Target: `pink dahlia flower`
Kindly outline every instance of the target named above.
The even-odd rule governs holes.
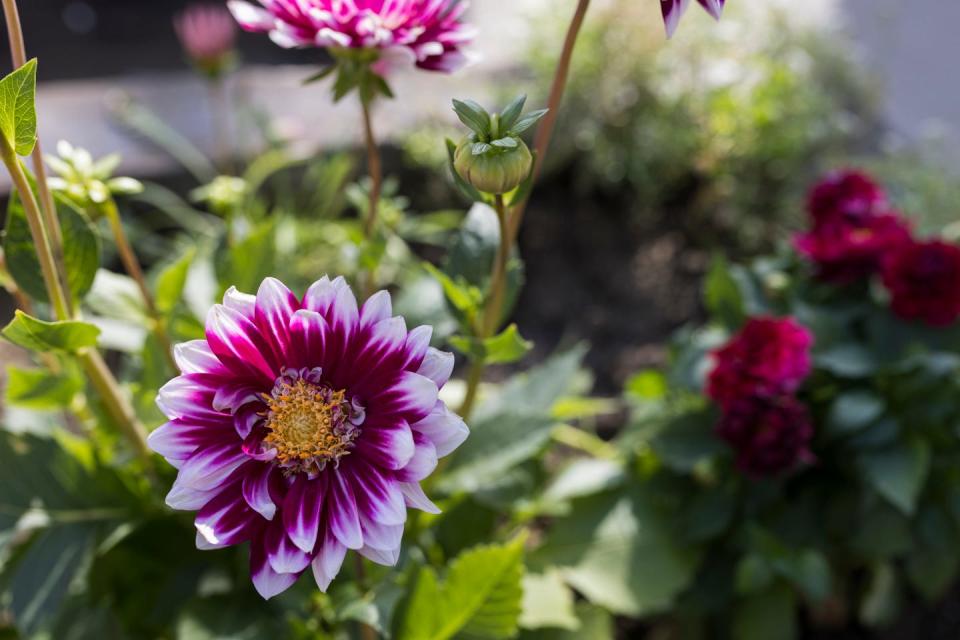
[[[461,21],[468,4],[459,0],[259,0],[261,7],[242,0],[229,0],[228,6],[243,29],[254,32],[267,32],[276,44],[286,48],[305,47],[319,47],[335,49],[366,49],[380,51],[379,72],[384,72],[387,66],[406,61],[428,71],[454,72],[468,61],[462,49],[474,38],[474,30]]]
[[[438,399],[438,391],[452,375],[453,356],[430,347],[431,328],[422,326],[408,331],[403,318],[392,317],[390,295],[380,291],[359,308],[350,287],[341,278],[331,281],[325,277],[311,286],[301,301],[277,279],[265,279],[255,297],[228,290],[223,304],[213,307],[206,322],[206,339],[179,345],[175,354],[182,373],[159,391],[158,404],[170,421],[150,434],[149,445],[180,471],[166,502],[175,509],[196,511],[197,547],[205,550],[250,542],[250,569],[256,590],[267,599],[289,588],[310,567],[320,589],[325,590],[340,569],[349,548],[376,562],[390,566],[397,562],[408,507],[437,512],[418,484],[436,468],[438,459],[454,451],[468,436],[467,426]]]
[[[222,5],[192,4],[174,18],[174,28],[184,50],[193,62],[203,70],[220,68],[234,51],[236,32],[236,25]]]
[[[660,0],[663,17],[668,38],[673,36],[681,18],[689,6],[692,0]],[[724,6],[726,0],[696,0],[714,19],[720,20]]]
[[[794,392],[809,374],[812,368],[811,351],[814,337],[809,330],[792,318],[760,317],[751,318],[737,335],[713,354],[714,366],[708,378],[707,395],[725,408],[742,399],[756,396],[767,397]]]
[[[801,463],[814,461],[809,447],[814,434],[812,423],[806,406],[791,395],[769,397],[751,397],[739,399],[727,408],[716,429],[717,435],[728,443],[736,452],[737,467],[750,476],[773,476],[792,469]]]

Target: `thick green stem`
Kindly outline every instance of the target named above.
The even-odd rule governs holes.
[[[368,242],[372,241],[375,234],[382,191],[383,173],[382,168],[382,160],[373,129],[370,101],[360,97],[362,110],[364,137],[370,186],[367,216],[363,223],[364,238]],[[362,279],[362,286],[367,297],[373,293],[376,286],[376,277],[375,268],[371,267],[370,272],[364,275]]]
[[[495,335],[502,318],[507,282],[509,256],[513,245],[509,233],[509,214],[502,194],[497,194],[495,198],[495,208],[499,222],[500,238],[498,249],[494,261],[490,282],[490,292],[485,303],[483,316],[477,337],[483,341]],[[465,421],[469,419],[476,402],[479,388],[486,365],[482,359],[475,359],[472,363],[468,376],[466,393],[459,412]]]
[[[63,255],[63,241],[61,228],[56,213],[55,202],[47,180],[47,171],[44,163],[42,147],[38,138],[32,153],[32,160],[37,183],[37,189],[40,199],[41,211],[58,272],[62,287],[67,288],[66,272],[60,266],[64,264]],[[16,0],[2,0],[12,61],[15,69],[23,66],[27,61],[25,44]],[[71,308],[72,301],[68,297],[66,301],[68,310]]]
[[[89,380],[98,393],[107,412],[127,439],[139,458],[149,465],[152,453],[147,444],[147,434],[145,429],[138,419],[132,407],[121,391],[119,384],[106,364],[99,352],[95,350],[86,350],[78,354],[79,359]]]
[[[136,282],[148,314],[153,322],[153,331],[164,353],[165,358],[174,373],[178,368],[173,358],[173,350],[172,343],[166,329],[165,320],[159,312],[153,295],[150,290],[136,254],[125,233],[115,200],[111,197],[101,206],[110,226],[116,247],[122,263],[127,274]]]
[[[0,154],[23,205],[30,232],[35,245],[45,286],[56,317],[60,320],[67,320],[71,316],[65,291],[58,273],[58,270],[40,209],[30,184],[17,156],[5,138],[0,137]]]

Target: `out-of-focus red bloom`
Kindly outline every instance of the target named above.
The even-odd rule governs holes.
[[[676,29],[682,16],[690,5],[690,0],[661,0],[661,8],[668,38],[672,36]],[[726,0],[696,0],[711,16],[718,20],[720,19],[724,6]]]
[[[741,399],[752,397],[771,397],[794,392],[810,372],[812,364],[810,352],[813,342],[812,333],[792,318],[755,317],[751,319],[733,339],[713,354],[715,365],[708,379],[707,394],[725,409]]]
[[[807,202],[807,209],[815,225],[832,223],[840,221],[855,222],[873,214],[885,212],[889,209],[887,195],[881,186],[865,173],[854,170],[829,173],[809,191]]]
[[[814,432],[807,408],[792,395],[776,396],[751,396],[738,399],[728,406],[716,429],[717,435],[731,445],[736,453],[737,466],[746,474],[754,476],[773,476],[791,470],[799,464],[814,460],[809,448]]]
[[[204,72],[216,74],[222,72],[229,63],[234,51],[237,28],[229,12],[224,6],[209,4],[192,4],[174,18],[175,30],[183,48],[193,63]]]
[[[903,245],[889,255],[884,264],[883,281],[892,296],[891,306],[894,312],[901,317],[910,320],[921,320],[931,325],[942,326],[951,324],[960,318],[960,247],[937,240]]]
[[[815,264],[818,279],[839,284],[847,284],[867,277],[879,271],[884,256],[901,246],[911,242],[911,232],[907,222],[895,214],[864,213],[856,215],[838,215],[814,226],[811,231],[795,236],[794,243],[796,250]]]

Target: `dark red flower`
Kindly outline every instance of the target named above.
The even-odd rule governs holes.
[[[723,347],[713,353],[715,365],[708,379],[707,394],[725,408],[738,400],[753,396],[775,396],[795,391],[811,370],[811,359],[810,352],[813,342],[812,333],[792,318],[755,317],[749,320],[740,332]]]
[[[847,284],[867,277],[879,271],[884,256],[904,244],[909,244],[911,238],[909,225],[900,217],[891,213],[881,214],[872,213],[858,216],[839,216],[815,225],[811,231],[797,236],[793,242],[796,250],[815,264],[818,279],[840,284]]]
[[[918,242],[902,246],[891,254],[884,264],[883,281],[892,296],[891,306],[896,314],[908,320],[921,320],[931,325],[944,326],[955,322],[960,316],[960,247],[934,239],[928,242]]]
[[[801,463],[814,460],[809,448],[814,432],[807,408],[792,395],[769,397],[755,396],[738,399],[727,408],[716,428],[717,435],[731,445],[736,453],[737,466],[745,473],[754,476],[773,476],[791,470]]]
[[[871,177],[859,171],[848,170],[830,173],[812,188],[808,194],[807,209],[815,225],[841,220],[855,221],[866,216],[884,211],[888,208],[886,192]]]

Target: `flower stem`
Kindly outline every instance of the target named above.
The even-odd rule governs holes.
[[[506,290],[509,255],[512,249],[512,240],[509,236],[509,214],[502,194],[496,194],[495,199],[495,208],[499,222],[500,238],[498,249],[494,261],[490,282],[490,292],[485,304],[483,318],[479,328],[479,340],[486,340],[495,334],[502,319],[504,298]],[[469,419],[475,405],[480,384],[486,366],[483,360],[478,358],[472,362],[467,381],[467,390],[459,412],[464,421]]]
[[[369,242],[373,239],[376,229],[382,190],[383,175],[382,166],[382,160],[373,129],[371,111],[371,100],[367,100],[361,97],[361,102],[368,171],[370,182],[369,202],[367,216],[363,224],[364,239]],[[370,272],[363,277],[363,287],[367,295],[372,294],[376,284],[376,276],[375,271],[372,266]]]
[[[366,572],[362,556],[358,553],[354,553],[355,570],[357,583],[361,590],[365,592],[368,588]],[[377,640],[377,633],[374,628],[362,622],[358,622],[361,640]]]
[[[577,7],[567,32],[552,84],[547,106],[549,110],[538,128],[534,141],[535,161],[532,178],[535,182],[538,178],[549,149],[560,110],[560,106],[567,86],[573,53],[591,0],[578,0]],[[526,209],[527,199],[516,206],[511,220],[510,233],[511,238],[516,239]]]
[[[65,290],[67,281],[65,272],[62,267],[63,263],[63,241],[61,227],[56,214],[56,207],[52,192],[48,187],[47,172],[44,162],[41,141],[37,139],[32,154],[32,159],[43,218],[49,237],[50,244],[61,285]],[[21,68],[26,62],[26,49],[16,0],[2,0],[3,9],[8,32],[8,39],[14,68]],[[70,311],[72,300],[66,299],[67,309]]]
[[[150,290],[136,254],[125,233],[117,206],[113,197],[109,197],[102,206],[112,232],[117,250],[126,273],[136,282],[148,314],[153,322],[153,331],[164,353],[165,360],[174,372],[178,369],[173,356],[173,346],[166,329],[166,324],[158,309],[153,295]]]
[[[38,203],[18,158],[6,139],[0,136],[0,155],[9,172],[15,188],[20,196],[41,267],[41,272],[56,318],[61,321],[71,319],[72,315],[67,305],[68,294],[58,278],[54,257]],[[111,417],[128,438],[135,451],[145,462],[149,462],[151,454],[146,442],[146,434],[128,401],[123,395],[118,383],[98,352],[88,349],[81,351],[78,355],[81,364]]]

